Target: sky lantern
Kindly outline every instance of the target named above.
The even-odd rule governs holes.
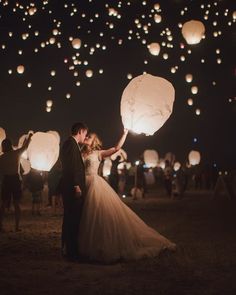
[[[156,131],[160,129],[172,113],[175,92],[174,88],[170,82],[163,78],[150,75],[151,74],[143,74],[132,79],[123,92],[121,102],[121,116],[124,127],[134,132],[139,134],[143,133],[147,135],[153,135]]]
[[[194,95],[198,93],[198,87],[196,86],[192,86],[191,89],[192,94],[194,94]]]
[[[76,38],[72,40],[72,45],[74,49],[80,49],[81,45],[81,40],[78,38]]]
[[[60,142],[60,136],[58,132],[53,130],[54,131],[51,130],[46,133],[48,133],[54,135],[58,141],[59,144]]]
[[[104,161],[103,170],[102,172],[104,177],[108,177],[110,174],[111,169],[112,165],[112,161],[108,158],[107,157]]]
[[[91,70],[87,70],[85,74],[86,74],[86,77],[91,78],[93,75],[93,71]]]
[[[182,34],[188,45],[198,44],[201,40],[205,32],[205,27],[203,23],[200,21],[192,20],[185,23],[184,24],[182,28]]]
[[[187,104],[190,106],[194,105],[193,104],[193,100],[194,99],[190,98],[187,100]]]
[[[4,129],[1,127],[0,128],[0,154],[2,149],[1,147],[2,141],[6,138],[6,134]]]
[[[56,162],[58,158],[59,154],[59,144],[58,140],[55,135],[48,133],[41,132],[37,132],[32,136],[31,141],[27,150],[30,163],[31,163],[31,167],[40,171],[50,171],[50,170]]]
[[[174,165],[173,169],[175,170],[173,171],[178,171],[180,169],[181,165],[179,162],[175,162]]]
[[[23,65],[19,65],[17,68],[17,73],[19,74],[23,74],[25,70],[24,66]]]
[[[155,13],[154,18],[155,23],[159,23],[163,20],[162,19],[161,15],[157,14],[156,15]]]
[[[189,153],[188,157],[189,161],[189,164],[195,166],[193,165],[198,165],[200,163],[201,157],[199,152],[194,150],[193,150]]]
[[[193,79],[193,78],[192,74],[187,74],[185,77],[186,82],[191,83]]]
[[[156,167],[158,163],[159,159],[159,158],[158,154],[156,150],[145,150],[144,153],[144,161],[147,166],[147,167],[151,168],[152,167]]]
[[[52,107],[53,103],[53,101],[51,100],[47,100],[46,103],[47,108],[48,107]]]
[[[155,56],[158,56],[160,51],[160,47],[159,43],[152,43],[147,46],[149,50],[150,53]]]

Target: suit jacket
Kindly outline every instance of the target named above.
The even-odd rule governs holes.
[[[79,185],[83,195],[84,192],[85,194],[85,169],[84,165],[79,146],[78,145],[74,138],[71,135],[64,143],[62,147],[60,155],[62,166],[62,189],[64,190],[68,190],[73,189],[74,186]]]

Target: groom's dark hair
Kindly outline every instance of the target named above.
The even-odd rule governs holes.
[[[79,122],[75,123],[74,123],[71,128],[71,134],[74,135],[72,136],[77,135],[78,132],[82,130],[88,130],[88,128],[86,124]]]

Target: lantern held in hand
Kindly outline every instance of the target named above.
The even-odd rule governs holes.
[[[147,135],[153,135],[156,131],[160,129],[172,113],[175,92],[174,88],[170,82],[163,78],[153,76],[149,74],[143,74],[132,79],[123,92],[121,102],[121,115],[123,124],[125,128],[139,134],[143,133]]]
[[[32,136],[31,141],[27,150],[30,163],[31,163],[31,167],[40,171],[50,171],[50,170],[56,162],[58,158],[59,154],[59,144],[58,140],[55,135],[49,133],[37,132]]]

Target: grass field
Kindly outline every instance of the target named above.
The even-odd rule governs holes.
[[[223,197],[213,200],[210,192],[188,192],[182,200],[170,200],[164,197],[158,197],[153,194],[144,200],[136,201],[128,199],[124,201],[147,223],[178,245],[175,253],[164,252],[157,258],[110,265],[89,264],[83,263],[70,263],[63,260],[60,255],[60,235],[62,216],[53,216],[49,209],[45,209],[40,217],[32,216],[27,198],[24,204],[21,224],[22,232],[13,233],[13,213],[8,213],[5,222],[6,233],[0,233],[0,295],[31,294],[52,294],[56,295],[65,294],[137,294],[158,294],[223,295],[236,294],[236,203]]]

